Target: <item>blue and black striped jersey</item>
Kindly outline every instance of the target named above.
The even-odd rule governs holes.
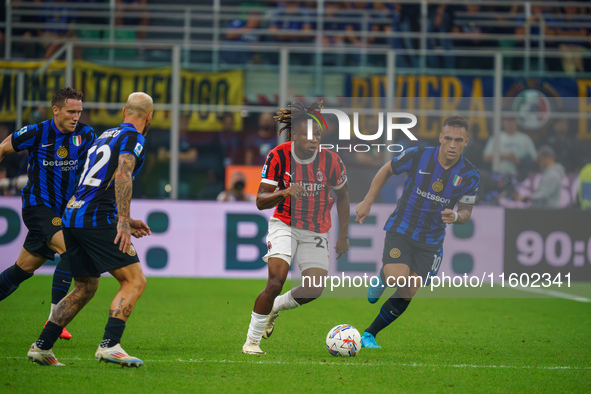
[[[442,243],[445,235],[446,224],[442,222],[441,213],[446,208],[453,208],[457,203],[468,204],[474,204],[480,181],[479,170],[462,155],[456,164],[446,170],[442,167],[437,158],[439,147],[429,147],[427,148],[412,148],[403,152],[390,163],[394,174],[408,173],[404,183],[403,195],[399,200],[395,210],[388,220],[384,228],[386,231],[397,232],[408,236],[417,241],[435,245]]]
[[[105,131],[88,151],[88,156],[77,188],[72,198],[68,203],[63,216],[63,225],[67,228],[82,228],[114,226],[117,222],[117,210],[114,180],[119,164],[119,156],[124,153],[132,154],[136,160],[132,176],[135,177],[143,165],[145,154],[144,145],[145,141],[143,135],[138,132],[131,123],[123,123],[118,127]]]
[[[25,126],[13,134],[11,140],[13,149],[17,152],[28,149],[28,182],[21,192],[23,200],[23,208],[44,205],[54,209],[57,215],[61,216],[68,201],[73,194],[89,148],[94,143],[96,136],[93,129],[89,126],[79,123],[72,133],[65,134],[58,130],[53,119],[33,125]]]

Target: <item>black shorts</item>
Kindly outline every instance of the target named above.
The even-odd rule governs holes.
[[[441,244],[437,245],[431,245],[419,242],[409,237],[399,233],[393,232],[386,232],[382,260],[384,265],[398,263],[405,264],[413,271],[425,280],[436,275],[441,264],[443,250]]]
[[[113,244],[117,234],[117,227],[100,227],[98,228],[64,228],[64,237],[68,254],[72,276],[74,278],[87,276],[98,277],[105,272],[140,262],[133,244],[127,253],[124,253],[119,250],[119,244]]]
[[[43,205],[24,208],[22,211],[22,218],[24,223],[29,230],[26,237],[23,247],[31,253],[39,254],[46,259],[54,260],[55,256],[55,252],[48,247],[47,244],[57,232],[62,230],[62,218],[53,211],[55,210]]]

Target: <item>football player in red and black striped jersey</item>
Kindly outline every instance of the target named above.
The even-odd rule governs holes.
[[[274,120],[285,125],[279,132],[288,131],[288,141],[276,147],[269,153],[262,171],[262,178],[256,199],[257,207],[262,210],[275,207],[275,212],[269,222],[269,230],[267,238],[268,252],[262,259],[269,264],[269,275],[266,287],[256,299],[246,340],[241,352],[249,354],[264,354],[259,345],[262,337],[268,338],[272,334],[279,311],[296,308],[317,298],[322,294],[324,279],[328,272],[329,255],[328,232],[331,226],[330,210],[334,202],[333,192],[335,194],[339,221],[339,235],[335,248],[338,258],[349,250],[348,229],[350,210],[346,169],[340,157],[332,151],[320,149],[321,131],[321,122],[312,122],[312,139],[308,138],[308,119],[318,120],[320,103],[314,103],[310,108],[294,102],[289,108],[279,110]],[[302,274],[302,285],[279,296],[295,255]]]

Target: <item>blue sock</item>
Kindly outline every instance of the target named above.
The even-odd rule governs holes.
[[[6,298],[17,289],[22,282],[28,279],[34,275],[23,270],[15,263],[14,265],[8,268],[0,274],[0,301]]]
[[[385,301],[373,323],[364,331],[371,334],[375,337],[378,333],[397,319],[407,308],[411,300],[405,300],[394,294],[392,297]]]
[[[69,265],[69,261],[67,257],[67,252],[60,255],[61,259],[56,268],[53,275],[52,292],[52,297],[51,304],[57,305],[67,294],[71,284],[72,280]]]

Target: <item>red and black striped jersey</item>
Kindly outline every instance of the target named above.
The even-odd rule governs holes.
[[[278,146],[269,152],[261,174],[262,178],[261,182],[275,186],[280,190],[287,189],[293,182],[303,186],[306,192],[301,198],[293,200],[288,198],[279,203],[276,208],[273,216],[287,224],[298,228],[320,233],[327,233],[331,226],[331,219],[330,210],[334,202],[330,189],[339,190],[347,181],[346,169],[340,157],[335,153],[329,150],[317,150],[311,158],[305,160],[298,158],[293,150],[293,142],[286,142]]]

